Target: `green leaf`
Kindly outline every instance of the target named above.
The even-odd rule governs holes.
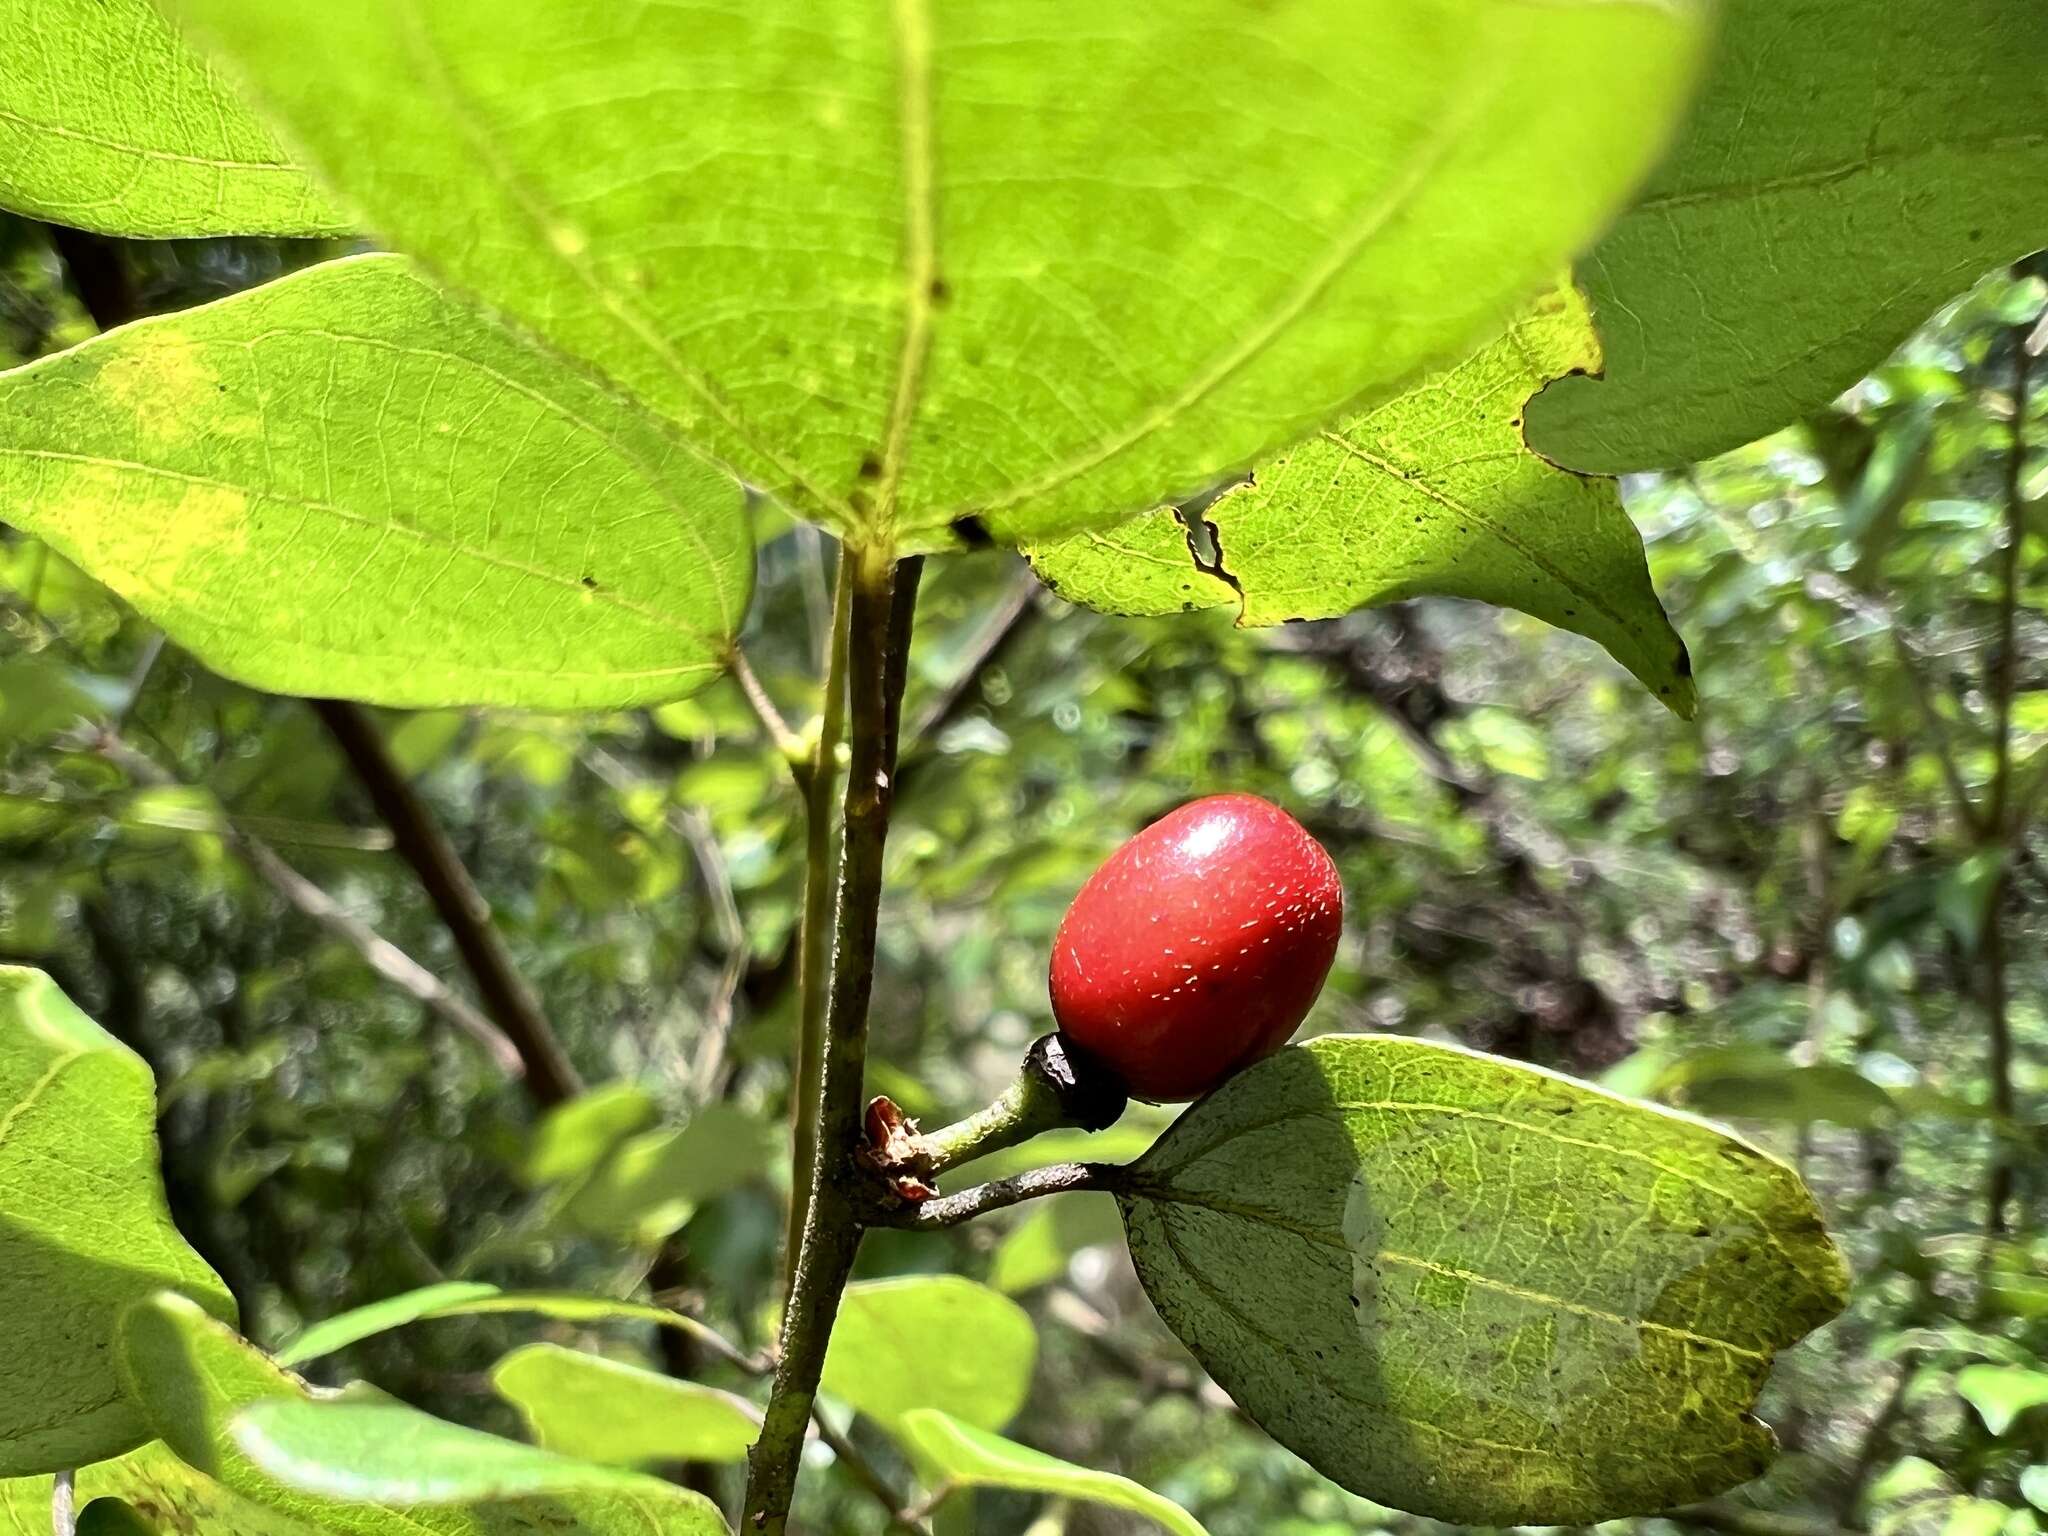
[[[185,1463],[161,1442],[154,1441],[126,1455],[79,1469],[73,1497],[80,1508],[80,1532],[90,1536],[85,1522],[96,1504],[118,1500],[139,1511],[147,1508],[164,1531],[186,1536],[317,1536],[321,1528],[241,1497]],[[52,1477],[0,1480],[0,1531],[9,1536],[42,1536],[51,1529]]]
[[[495,1390],[520,1410],[538,1444],[559,1453],[612,1465],[645,1465],[671,1461],[738,1462],[759,1435],[759,1414],[750,1404],[731,1394],[599,1356],[538,1342],[511,1352],[491,1370]]]
[[[692,1335],[703,1332],[703,1325],[685,1315],[650,1304],[570,1293],[506,1292],[490,1285],[472,1282],[443,1282],[357,1308],[311,1326],[276,1357],[280,1363],[294,1365],[331,1353],[379,1333],[417,1321],[481,1315],[532,1314],[570,1322],[630,1321],[672,1328]]]
[[[727,1531],[711,1502],[673,1485],[581,1463],[448,1424],[387,1402],[312,1401],[302,1383],[180,1297],[161,1296],[133,1306],[122,1321],[121,1338],[125,1377],[158,1433],[182,1459],[233,1492],[310,1526],[351,1536],[636,1536],[709,1536]],[[241,1434],[298,1481],[286,1482],[250,1455]],[[365,1500],[382,1499],[436,1504],[396,1511]],[[262,1412],[236,1426],[260,1404]]]
[[[631,1082],[615,1082],[592,1089],[549,1111],[540,1122],[521,1173],[528,1185],[540,1186],[583,1177],[596,1168],[620,1141],[656,1123],[660,1109],[646,1090]]]
[[[626,1140],[567,1201],[558,1220],[569,1230],[651,1244],[682,1226],[701,1204],[765,1176],[777,1152],[775,1128],[733,1105],[715,1103],[699,1109],[685,1127],[649,1131]]]
[[[892,1429],[913,1409],[936,1408],[984,1429],[999,1429],[1016,1416],[1028,1394],[1037,1354],[1036,1332],[1027,1313],[1013,1301],[984,1286],[954,1275],[926,1275],[856,1283],[847,1287],[833,1330],[823,1369],[822,1389]]]
[[[1528,1067],[1411,1039],[1331,1035],[1267,1059],[1186,1112],[1118,1189],[1139,1279],[1167,1323],[1254,1420],[1329,1477],[1375,1501],[1461,1524],[1576,1524],[1668,1508],[1748,1480],[1767,1462],[1773,1438],[1749,1413],[1775,1353],[1841,1310],[1848,1277],[1810,1196],[1791,1169],[1715,1127]]]
[[[82,1466],[130,1449],[148,1437],[144,1422],[122,1392],[112,1349],[117,1318],[128,1303],[168,1287],[186,1291],[222,1317],[234,1317],[234,1301],[209,1267],[188,1247],[171,1222],[158,1168],[153,1077],[142,1059],[91,1021],[40,971],[0,965],[0,1319],[0,1475],[12,1477]]]
[[[753,567],[739,488],[692,457],[667,428],[479,311],[446,295],[399,257],[369,256],[331,262],[204,308],[138,323],[0,377],[0,500],[12,521],[89,570],[216,669],[256,687],[420,706],[466,702],[586,709],[650,702],[689,691],[717,674],[750,594]]]
[[[955,1488],[1002,1488],[1082,1500],[1126,1510],[1146,1518],[1178,1536],[1208,1536],[1205,1528],[1180,1506],[1125,1477],[1078,1466],[1017,1443],[931,1408],[909,1412],[896,1431],[929,1483]]]
[[[910,0],[893,8],[759,4],[566,9],[550,0],[385,1],[281,10],[266,0],[166,0],[242,71],[292,134],[392,243],[630,387],[703,448],[810,519],[918,548],[944,548],[965,516],[1005,540],[1041,539],[1116,520],[1205,485],[1485,335],[1592,238],[1652,162],[1687,96],[1704,41],[1704,6],[1632,0],[1306,0],[1249,11],[1242,0],[1097,8],[1082,28],[1050,27],[1033,0]]]
[[[1780,1051],[1761,1046],[1729,1045],[1692,1053],[1667,1066],[1654,1081],[1656,1095],[1703,1114],[1802,1124],[1824,1121],[1866,1129],[1896,1121],[1900,1106],[1886,1089],[1849,1067],[1828,1063],[1797,1066]]]
[[[451,1281],[431,1285],[365,1305],[310,1325],[274,1357],[280,1364],[294,1365],[335,1352],[361,1340],[419,1320],[461,1314],[471,1302],[500,1299],[503,1293],[495,1286],[478,1282]]]
[[[1073,1194],[1034,1202],[1030,1214],[1003,1238],[990,1262],[989,1283],[1002,1293],[1014,1295],[1051,1282],[1065,1274],[1075,1254],[1086,1247],[1115,1242],[1123,1232],[1114,1203],[1107,1195]]]
[[[1989,268],[2048,243],[2048,209],[2011,189],[2048,182],[2048,135],[2041,130],[2039,81],[2048,64],[2048,14],[2033,0],[1886,0],[1729,0],[1718,58],[1687,131],[1644,195],[1581,266],[1608,347],[1605,376],[1559,380],[1529,404],[1529,440],[1536,450],[1562,464],[1604,473],[1677,466],[1744,444],[1817,411],[1885,358],[1930,312]]]
[[[274,138],[209,67],[195,57],[146,0],[0,0],[0,207],[103,234],[152,238],[227,234],[312,235],[345,233],[351,224],[305,171],[291,163]]]
[[[406,1507],[494,1503],[547,1496],[598,1493],[622,1498],[649,1497],[671,1504],[677,1487],[639,1474],[582,1461],[438,1419],[402,1404],[274,1398],[254,1402],[234,1414],[228,1426],[233,1441],[260,1470],[288,1487],[334,1499]],[[702,1524],[703,1508],[690,1509],[699,1519],[683,1529],[723,1529]]]
[[[1169,509],[1028,551],[1040,576],[1066,599],[1110,612],[1157,614],[1236,604],[1244,626],[1337,616],[1363,606],[1426,595],[1464,597],[1517,609],[1598,641],[1676,712],[1690,718],[1696,704],[1690,662],[1650,583],[1640,536],[1623,511],[1616,484],[1557,469],[1525,448],[1520,430],[1526,397],[1552,378],[1598,366],[1599,350],[1582,297],[1568,286],[1552,293],[1489,346],[1391,400],[1337,423],[1271,461],[1199,514],[1214,545],[1197,562],[1180,515]]]
[[[2048,1403],[2048,1371],[2031,1367],[1978,1364],[1964,1367],[1956,1376],[1956,1391],[1974,1407],[1993,1436],[2003,1436],[2021,1414]]]

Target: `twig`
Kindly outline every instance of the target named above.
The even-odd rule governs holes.
[[[52,1490],[51,1519],[53,1536],[76,1536],[77,1526],[75,1494],[75,1473],[68,1468],[55,1473]]]
[[[956,676],[942,691],[929,700],[906,735],[903,755],[906,760],[927,748],[934,738],[957,718],[974,697],[985,674],[1013,644],[1030,616],[1037,611],[1037,600],[1043,586],[1028,565],[1019,560],[1008,585],[985,620]]]
[[[728,659],[731,671],[743,694],[775,748],[793,766],[801,764],[808,756],[804,745],[770,698],[742,651],[735,646]]]
[[[852,1442],[833,1428],[815,1404],[812,1417],[817,1434],[831,1449],[850,1474],[883,1510],[888,1528],[910,1533],[914,1536],[932,1536],[922,1518],[914,1513]]]
[[[1073,1191],[1113,1189],[1121,1170],[1115,1165],[1067,1163],[1052,1165],[977,1186],[953,1195],[936,1197],[915,1204],[887,1206],[876,1202],[862,1214],[867,1225],[916,1230],[940,1230],[1032,1199]]]
[[[1959,765],[1948,738],[1948,723],[1940,716],[1922,669],[1930,658],[1924,646],[1910,633],[1903,620],[1872,594],[1859,591],[1827,572],[1810,572],[1802,583],[1809,595],[1835,605],[1889,634],[1897,662],[1927,728],[1927,743],[1937,760],[1957,815],[1966,830],[1978,835],[1983,831],[1981,815],[1961,776]]]
[[[860,1144],[866,1043],[886,839],[893,798],[901,699],[921,560],[914,558],[891,564],[872,557],[855,567],[848,621],[848,667],[852,755],[845,794],[832,977],[825,1018],[809,1201],[795,1277],[783,1323],[779,1363],[760,1436],[752,1451],[742,1528],[759,1536],[784,1536],[800,1455],[832,1324],[861,1237],[854,1153]]]
[[[412,870],[449,933],[488,1013],[518,1053],[528,1094],[543,1109],[566,1101],[580,1092],[582,1084],[541,1009],[537,997],[517,969],[491,917],[489,907],[445,833],[392,759],[377,726],[359,705],[339,700],[316,699],[308,701],[341,749],[378,814],[393,834],[395,850]]]
[[[688,841],[726,948],[726,957],[705,1016],[703,1034],[690,1072],[696,1098],[701,1104],[719,1097],[734,1014],[735,999],[749,960],[748,940],[725,861],[713,827],[701,808],[676,806],[670,819]]]
[[[223,819],[218,834],[268,884],[293,907],[353,948],[372,970],[477,1042],[504,1076],[518,1080],[527,1067],[522,1054],[499,1028],[419,963],[341,907],[332,896],[287,864],[267,843]],[[136,751],[113,732],[95,732],[91,746],[141,784],[164,788],[179,783],[170,773]]]

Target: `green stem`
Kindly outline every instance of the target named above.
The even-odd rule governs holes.
[[[851,757],[845,795],[831,979],[825,1010],[808,1207],[781,1335],[780,1356],[760,1436],[751,1452],[742,1530],[760,1536],[784,1536],[800,1458],[830,1332],[861,1238],[862,1172],[854,1159],[862,1140],[864,1069],[886,838],[893,799],[896,750],[910,630],[921,559],[894,562],[870,552],[851,569],[847,649]]]
[[[831,615],[826,672],[815,751],[799,781],[806,806],[806,879],[799,952],[799,1022],[791,1099],[792,1175],[783,1254],[783,1292],[786,1297],[793,1287],[812,1181],[827,987],[829,979],[833,886],[833,825],[838,749],[843,732],[846,687],[848,612],[853,579],[853,558],[842,545]]]
[[[1050,1088],[1029,1074],[1024,1074],[988,1106],[949,1126],[919,1136],[914,1140],[919,1171],[933,1175],[976,1158],[1018,1144],[1041,1133],[1070,1123],[1063,1106]]]

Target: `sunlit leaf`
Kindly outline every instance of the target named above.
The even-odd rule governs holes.
[[[757,1409],[729,1393],[552,1344],[537,1343],[513,1351],[492,1368],[491,1381],[497,1392],[519,1409],[537,1443],[555,1452],[605,1464],[632,1466],[674,1461],[736,1462],[743,1459],[761,1429]]]
[[[155,1430],[183,1460],[237,1494],[307,1525],[352,1536],[708,1536],[727,1530],[711,1502],[671,1484],[574,1461],[436,1420],[388,1401],[312,1400],[301,1382],[186,1301],[161,1296],[129,1309],[121,1330],[124,1376]],[[286,1481],[250,1455],[244,1437],[271,1463],[291,1473]],[[241,1418],[259,1405],[269,1417]],[[420,1506],[397,1510],[371,1500]]]
[[[276,1357],[281,1363],[300,1364],[391,1329],[419,1321],[481,1315],[527,1314],[581,1323],[618,1321],[651,1324],[700,1335],[704,1326],[687,1316],[651,1304],[564,1292],[508,1292],[477,1282],[442,1282],[353,1309],[311,1326]]]
[[[1521,432],[1524,401],[1547,380],[1598,366],[1599,352],[1581,296],[1568,288],[1554,292],[1488,347],[1389,401],[1341,421],[1257,468],[1252,478],[1199,513],[1208,547],[1198,557],[1179,515],[1169,510],[1030,550],[1035,570],[1063,597],[1112,612],[1154,614],[1235,604],[1246,626],[1337,616],[1362,606],[1427,595],[1471,598],[1524,611],[1600,642],[1679,715],[1691,715],[1695,699],[1689,658],[1650,585],[1641,538],[1623,511],[1616,483],[1559,470],[1525,448]]]
[[[0,1475],[13,1477],[80,1466],[129,1450],[147,1438],[146,1424],[122,1393],[113,1352],[115,1325],[124,1306],[168,1286],[189,1293],[215,1314],[233,1318],[235,1307],[224,1286],[172,1226],[158,1169],[153,1077],[143,1060],[86,1016],[40,971],[0,965],[0,1320]]]
[[[822,1389],[889,1427],[915,1408],[936,1408],[981,1428],[996,1429],[1006,1425],[1024,1405],[1036,1360],[1037,1336],[1028,1314],[1009,1298],[957,1275],[925,1275],[856,1283],[847,1288],[833,1331],[823,1370]]]
[[[1205,1528],[1181,1507],[1128,1478],[1075,1465],[1004,1438],[936,1410],[924,1409],[907,1413],[897,1431],[927,1480],[939,1486],[963,1489],[983,1487],[1012,1489],[1089,1501],[1133,1512],[1179,1536],[1208,1536]]]
[[[894,9],[796,3],[566,8],[547,0],[392,1],[280,9],[264,0],[165,0],[222,53],[391,244],[535,327],[672,417],[691,440],[816,521],[938,548],[965,516],[1004,539],[1039,538],[1121,518],[1208,482],[1471,344],[1591,239],[1651,162],[1686,99],[1703,41],[1705,7],[1671,0],[1306,0],[1249,11],[1241,0],[1107,7],[1055,28],[1032,0],[923,0]]]
[[[1332,1035],[1266,1060],[1194,1106],[1119,1183],[1132,1254],[1147,1292],[1170,1327],[1257,1422],[1328,1476],[1376,1501],[1463,1524],[1577,1524],[1668,1508],[1745,1481],[1763,1468],[1773,1437],[1750,1413],[1774,1355],[1842,1308],[1847,1276],[1810,1196],[1791,1169],[1707,1123],[1638,1104],[1536,1069],[1412,1039]]]
[[[489,702],[560,708],[624,705],[683,694],[718,674],[751,592],[753,564],[737,486],[693,457],[668,428],[473,307],[449,297],[396,256],[335,261],[200,309],[132,325],[0,377],[0,499],[8,519],[77,561],[219,671],[259,687],[409,705]]]
[[[213,71],[193,55],[147,0],[0,0],[0,206],[76,228],[135,238],[238,234],[312,235],[344,233],[350,222]]]
[[[1956,1375],[1956,1390],[1975,1408],[1992,1435],[2004,1435],[2021,1414],[2048,1403],[2048,1371],[2028,1366],[1980,1365],[1967,1366]]]

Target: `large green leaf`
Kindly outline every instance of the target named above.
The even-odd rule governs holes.
[[[1651,586],[1640,537],[1623,510],[1615,483],[1559,470],[1526,449],[1520,431],[1526,397],[1550,379],[1597,365],[1599,353],[1583,298],[1569,287],[1549,295],[1493,344],[1393,399],[1331,426],[1267,464],[1200,513],[1212,543],[1198,562],[1179,514],[1169,509],[1030,550],[1035,569],[1062,597],[1110,612],[1159,614],[1235,603],[1246,626],[1335,616],[1365,605],[1424,595],[1458,596],[1516,608],[1598,641],[1679,714],[1691,716],[1695,700],[1690,663]]]
[[[1040,538],[1123,517],[1205,484],[1483,336],[1591,239],[1652,162],[1688,95],[1706,29],[1693,0],[1185,0],[1049,18],[1038,0],[906,0],[892,7],[791,0],[575,8],[546,0],[394,0],[283,9],[267,0],[164,0],[221,51],[392,244],[535,326],[672,416],[694,441],[810,518],[923,549],[949,543],[948,524],[972,516],[999,538]]]
[[[152,1512],[164,1531],[183,1536],[318,1536],[322,1528],[236,1494],[183,1461],[161,1442],[154,1441],[126,1455],[79,1469],[76,1477],[75,1502],[81,1509],[81,1536],[84,1532],[83,1512],[89,1501],[117,1498]],[[51,1536],[52,1477],[0,1480],[0,1536]]]
[[[908,1413],[897,1431],[926,1480],[946,1489],[1001,1488],[1090,1501],[1139,1514],[1178,1536],[1207,1536],[1206,1529],[1180,1506],[1124,1476],[1075,1465],[1001,1437],[931,1408]]]
[[[0,1475],[11,1477],[81,1466],[128,1450],[148,1437],[144,1422],[122,1392],[114,1355],[116,1321],[126,1304],[167,1287],[187,1291],[224,1318],[234,1316],[234,1302],[213,1272],[184,1242],[170,1221],[157,1163],[154,1082],[147,1064],[85,1016],[40,971],[0,966],[0,1320]]]
[[[925,1275],[856,1283],[847,1288],[833,1328],[822,1376],[823,1389],[886,1426],[894,1427],[912,1409],[936,1408],[983,1429],[1000,1429],[1024,1406],[1036,1361],[1037,1337],[1029,1315],[1011,1299],[957,1275]]]
[[[530,1447],[482,1436],[385,1403],[313,1402],[302,1383],[187,1302],[168,1295],[139,1303],[126,1314],[121,1331],[124,1373],[157,1432],[182,1459],[233,1492],[305,1525],[350,1536],[695,1536],[727,1531],[712,1503],[676,1486],[554,1457]],[[256,1404],[282,1404],[291,1414],[242,1426],[241,1433],[318,1492],[280,1479],[250,1456],[236,1434],[236,1420]],[[400,1509],[345,1496],[351,1490],[370,1496],[436,1501]],[[452,1451],[440,1464],[407,1455],[430,1443]],[[342,1418],[307,1420],[306,1409],[345,1410]],[[381,1410],[384,1417],[365,1421],[364,1410]],[[422,1477],[408,1485],[408,1465]]]
[[[760,1432],[759,1411],[731,1394],[610,1359],[545,1343],[522,1346],[497,1363],[490,1374],[494,1389],[519,1409],[537,1443],[551,1450],[592,1461],[620,1465],[648,1465],[673,1461],[739,1462]]]
[[[181,40],[146,0],[0,0],[0,206],[62,224],[114,235],[148,237],[239,234],[312,235],[343,233],[350,223],[306,172],[290,162],[270,132]]]
[[[659,1508],[672,1506],[676,1487],[635,1473],[584,1461],[444,1421],[399,1403],[271,1398],[251,1403],[230,1418],[229,1435],[257,1467],[286,1486],[330,1498],[401,1507],[413,1514],[424,1508],[594,1494],[626,1499],[651,1497]],[[685,1501],[686,1521],[674,1530],[704,1531],[707,1506]]]
[[[2048,243],[2048,206],[2014,190],[2048,183],[2048,132],[2042,128],[2041,81],[2048,68],[2048,9],[2026,0],[1728,0],[1718,59],[1687,131],[1642,198],[1582,266],[1606,343],[1606,375],[1557,381],[1529,404],[1530,443],[1561,464],[1607,473],[1678,465],[1735,447],[1815,412],[1882,360],[1930,311],[1992,266]]]
[[[444,294],[401,257],[369,256],[332,262],[204,308],[129,326],[0,378],[0,508],[124,596],[214,668],[258,687],[415,706],[488,702],[558,708],[622,706],[682,695],[718,673],[750,595],[753,565],[740,488],[693,457],[669,429],[477,309]]]
[[[1625,1100],[1540,1070],[1411,1039],[1330,1036],[1269,1058],[1191,1109],[1119,1183],[1132,1254],[1146,1290],[1170,1327],[1257,1422],[1328,1476],[1374,1500],[1445,1520],[1484,1525],[1585,1523],[1682,1504],[1753,1477],[1766,1463],[1773,1437],[1749,1412],[1776,1353],[1842,1308],[1847,1276],[1810,1196],[1790,1168],[1707,1123]]]
[[[2048,1403],[2048,1371],[2026,1366],[1974,1364],[1957,1373],[1956,1384],[1958,1393],[1975,1408],[1993,1436],[2003,1436],[2021,1415]]]

